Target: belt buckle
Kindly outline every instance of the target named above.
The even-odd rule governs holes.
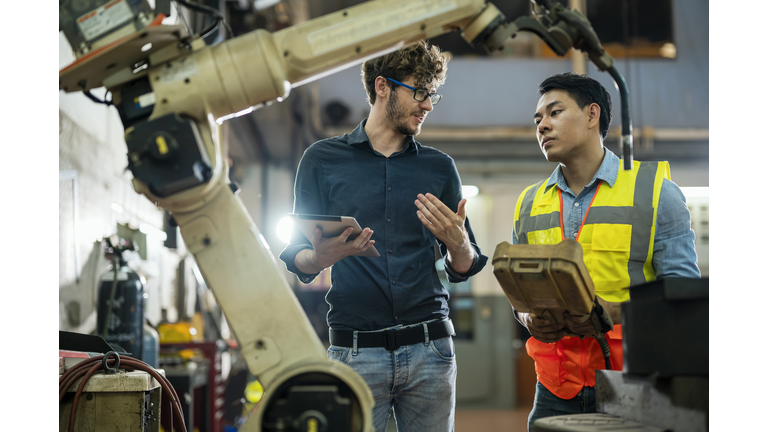
[[[393,351],[399,349],[401,346],[401,335],[398,331],[394,330],[386,330],[385,333],[385,349],[388,351]]]

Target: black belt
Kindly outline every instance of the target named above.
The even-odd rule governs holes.
[[[385,330],[373,332],[357,332],[357,347],[362,348],[383,347],[390,351],[396,350],[402,346],[425,342],[425,333],[423,325],[418,325],[405,328]],[[455,335],[453,324],[450,320],[444,320],[427,324],[429,339],[438,339]],[[353,347],[353,343],[354,331],[348,331],[330,329],[329,334],[331,344],[335,346],[344,347]]]

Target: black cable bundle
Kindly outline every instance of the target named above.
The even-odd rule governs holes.
[[[232,30],[219,11],[206,5],[193,3],[183,0],[175,0],[178,4],[196,12],[202,13],[214,19],[212,23],[200,33],[200,37],[203,39],[211,34],[219,25],[223,25],[225,28],[229,37],[234,37]]]
[[[97,370],[103,369],[107,372],[123,369],[127,371],[139,370],[149,374],[161,384],[163,400],[168,399],[172,412],[170,429],[174,431],[174,417],[176,421],[176,430],[186,432],[186,428],[182,408],[177,393],[168,380],[149,365],[137,359],[125,356],[121,357],[116,352],[110,352],[106,354],[90,358],[77,364],[65,372],[59,379],[59,399],[61,404],[70,387],[79,379],[83,378],[75,394],[70,415],[68,431],[73,432],[79,399],[88,380]]]

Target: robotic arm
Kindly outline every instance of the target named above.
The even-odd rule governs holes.
[[[188,247],[212,289],[238,341],[251,373],[259,379],[265,390],[264,397],[241,431],[295,430],[340,431],[372,431],[372,395],[362,379],[348,367],[327,360],[325,351],[263,238],[229,182],[227,166],[220,142],[220,124],[225,120],[287,97],[292,88],[395,50],[406,44],[456,30],[469,42],[496,49],[519,30],[535,31],[562,56],[570,46],[562,35],[569,35],[577,47],[590,45],[578,38],[586,18],[573,24],[563,17],[550,31],[531,18],[505,26],[499,9],[483,0],[400,0],[368,2],[272,33],[260,29],[212,46],[188,36],[183,26],[161,25],[164,15],[152,11],[144,0],[60,0],[60,25],[77,54],[77,61],[59,72],[60,88],[68,93],[106,86],[123,122],[134,189],[172,214]],[[572,16],[547,3],[551,16]]]

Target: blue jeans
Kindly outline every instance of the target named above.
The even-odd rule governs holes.
[[[456,367],[454,342],[450,336],[438,339],[401,347],[394,351],[388,351],[384,348],[350,348],[331,345],[328,350],[328,359],[346,364],[359,373],[371,390],[374,398],[373,421],[376,432],[386,432],[391,409],[394,408],[394,414],[398,432],[454,432],[455,391]],[[399,325],[390,329],[406,328]]]
[[[596,413],[596,400],[594,387],[583,387],[581,391],[573,398],[568,400],[559,398],[537,381],[535,397],[533,408],[529,415],[528,422],[528,432],[534,432],[533,424],[537,419],[546,417],[571,414],[592,413]]]

